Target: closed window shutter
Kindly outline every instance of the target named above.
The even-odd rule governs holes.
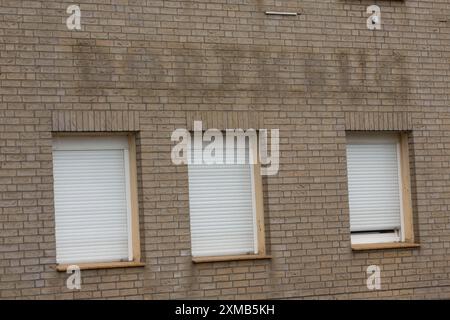
[[[188,166],[189,176],[189,193],[192,255],[196,257],[207,256],[250,254],[257,253],[256,237],[253,177],[252,165],[248,164],[220,164],[204,165],[192,164]]]
[[[390,136],[386,137],[369,137],[358,138],[349,138],[347,145],[347,156],[349,199],[350,213],[350,224],[352,232],[395,230],[400,230],[401,226],[401,206],[400,181],[398,151],[398,140],[394,137]]]
[[[131,259],[129,243],[129,209],[127,157],[128,151],[124,148],[125,142],[119,139],[100,139],[95,143],[96,138],[80,139],[60,138],[53,152],[55,214],[57,263],[75,263],[126,261]]]

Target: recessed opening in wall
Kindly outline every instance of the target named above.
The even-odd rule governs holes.
[[[58,134],[53,138],[53,167],[55,218],[56,260],[59,270],[64,270],[69,265],[77,265],[81,268],[89,269],[134,266],[141,266],[137,195],[136,156],[135,135],[125,134],[100,135]]]
[[[347,132],[347,166],[351,240],[352,245],[382,244],[389,243],[413,243],[412,210],[410,188],[409,160],[408,151],[408,133],[402,132]]]
[[[249,259],[261,259],[268,258],[266,255],[264,229],[262,195],[262,186],[259,161],[251,161],[257,158],[257,135],[244,136],[241,144],[236,134],[225,134],[225,139],[216,140],[225,133],[215,129],[214,142],[220,142],[216,149],[210,149],[209,141],[195,138],[195,133],[191,135],[192,150],[190,155],[191,159],[188,165],[189,203],[190,213],[191,248],[194,262],[202,262]]]

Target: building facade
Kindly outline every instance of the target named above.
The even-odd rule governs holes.
[[[103,298],[128,299],[299,299],[450,298],[450,63],[450,3],[446,0],[369,1],[365,0],[181,0],[137,0],[27,1],[1,0],[0,7],[0,299],[80,299]],[[279,169],[276,175],[262,176],[258,187],[260,206],[258,248],[253,256],[196,260],[192,253],[192,241],[189,174],[187,165],[174,165],[171,159],[172,133],[179,128],[193,129],[194,121],[202,121],[203,128],[279,129]],[[94,141],[126,135],[130,144],[123,149],[130,154],[132,233],[127,246],[132,253],[130,261],[113,264],[102,262],[81,269],[81,289],[68,289],[65,263],[57,263],[56,215],[55,204],[56,185],[56,153],[55,140],[73,137]],[[366,244],[353,245],[350,215],[350,191],[349,136],[355,134],[398,134],[401,150],[398,168],[403,188],[397,195],[403,215],[401,225],[402,239],[380,245]],[[369,30],[367,7],[376,4],[381,8],[381,30]],[[367,285],[368,267],[379,266],[382,287],[370,289]],[[80,29],[69,30],[67,20],[75,11],[66,11],[71,4],[80,6]],[[267,15],[266,11],[297,12],[293,16]],[[378,150],[364,159],[373,162]],[[379,202],[382,209],[389,200]]]

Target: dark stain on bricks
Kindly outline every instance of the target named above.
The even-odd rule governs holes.
[[[86,95],[99,95],[98,89],[135,89],[140,91],[144,95],[151,95],[156,83],[161,84],[169,81],[167,76],[169,68],[164,68],[158,59],[158,55],[154,54],[145,48],[143,49],[142,55],[130,54],[122,49],[126,47],[121,45],[120,41],[115,43],[114,49],[121,49],[122,53],[112,53],[111,47],[107,46],[97,45],[95,40],[76,39],[75,43],[72,48],[74,58],[73,63],[76,70],[76,82],[79,89],[79,94]],[[120,84],[118,88],[118,83],[126,83],[126,87]]]
[[[306,81],[305,84],[307,89],[309,93],[318,93],[323,92],[323,87],[326,83],[325,74],[327,63],[320,55],[312,53],[307,53],[305,61],[305,77]]]
[[[337,54],[338,62],[338,78],[341,89],[341,90],[345,90],[349,87],[350,83],[350,74],[352,71],[350,65],[349,58],[347,53],[343,51],[342,51]]]
[[[290,77],[286,76],[294,67],[290,61],[298,61],[292,53],[278,52],[274,52],[268,51],[264,46],[231,44],[216,44],[212,55],[217,56],[217,62],[219,66],[219,89],[223,90],[227,89],[240,90],[263,91],[275,91],[279,90],[304,92],[303,87],[294,85],[294,77]]]
[[[381,93],[394,100],[400,103],[407,97],[408,89],[411,85],[410,80],[406,72],[406,63],[404,55],[399,51],[392,51],[391,54],[383,54],[382,56],[378,50],[371,50],[369,53],[367,49],[341,49],[337,54],[337,78],[340,90],[352,98],[362,97],[365,93]]]

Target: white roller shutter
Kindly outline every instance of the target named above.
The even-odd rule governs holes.
[[[189,191],[192,255],[196,257],[207,256],[250,254],[256,254],[258,249],[256,238],[253,172],[252,167],[247,160],[247,164],[200,165],[191,163],[188,167],[189,175]]]
[[[130,212],[128,164],[128,147],[126,137],[107,138],[103,137],[75,138],[71,137],[55,138],[53,152],[54,189],[57,263],[77,263],[125,261],[131,260],[130,232],[129,223]]]
[[[386,135],[373,135],[361,136],[359,135],[349,136],[347,142],[347,158],[350,218],[351,232],[394,230],[401,230],[401,202],[399,160],[399,141],[397,135],[384,134]]]

